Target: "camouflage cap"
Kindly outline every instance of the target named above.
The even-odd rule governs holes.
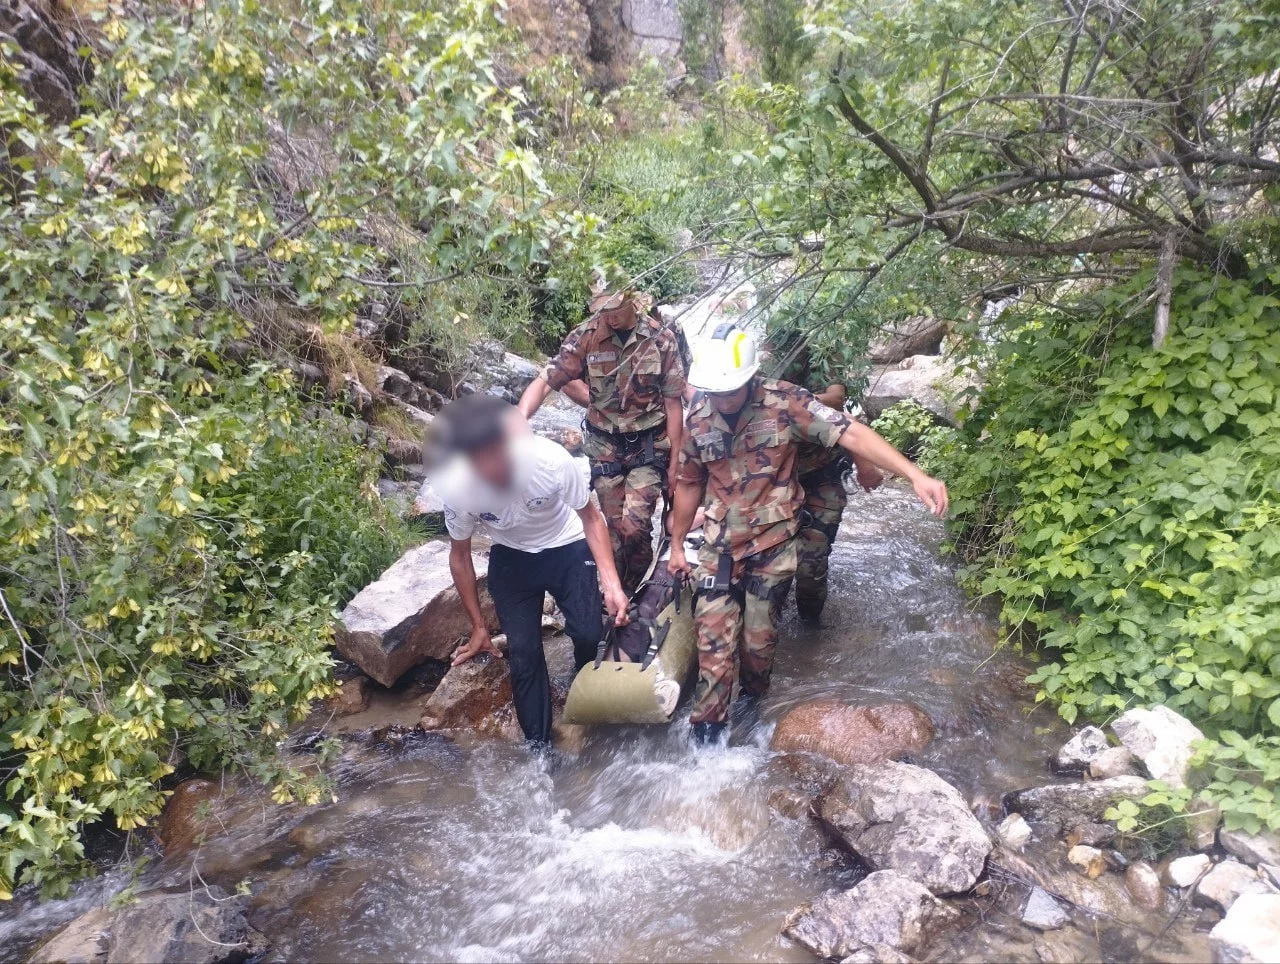
[[[597,268],[593,285],[589,308],[591,314],[615,310],[622,307],[629,302],[634,305],[638,315],[646,314],[652,307],[654,298],[650,295],[637,291],[633,278],[622,268],[615,264],[602,268]]]

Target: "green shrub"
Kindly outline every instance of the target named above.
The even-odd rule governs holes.
[[[1003,598],[1003,617],[1011,632],[1036,641],[1051,659],[1030,678],[1069,722],[1082,714],[1101,719],[1136,704],[1165,703],[1198,723],[1218,744],[1206,750],[1209,796],[1220,803],[1231,826],[1280,828],[1280,805],[1274,793],[1280,714],[1280,302],[1273,293],[1280,269],[1259,269],[1248,280],[1234,281],[1188,270],[1178,274],[1170,335],[1160,350],[1150,348],[1151,308],[1134,296],[1150,288],[1151,273],[1093,296],[1071,310],[1040,309],[1007,345],[962,439],[947,452],[946,478],[954,490],[956,544],[975,562],[974,583]]]
[[[0,43],[0,126],[7,152],[0,163],[0,756],[7,771],[0,808],[0,897],[26,881],[56,892],[82,863],[81,827],[103,818],[126,830],[145,824],[164,804],[158,783],[184,755],[196,767],[239,766],[268,782],[277,800],[315,801],[325,791],[317,769],[300,770],[277,750],[286,728],[332,688],[329,647],[333,610],[398,553],[405,531],[383,513],[374,491],[378,456],[353,442],[342,424],[306,418],[288,373],[245,354],[247,344],[275,350],[274,332],[323,350],[390,291],[407,311],[434,304],[443,284],[471,275],[518,275],[549,252],[574,212],[546,217],[539,161],[519,143],[525,126],[495,83],[488,45],[497,25],[490,4],[300,0],[287,18],[267,5],[229,0],[202,7],[196,31],[182,8],[147,8],[146,19],[108,19],[103,25],[104,51],[75,124],[50,128],[22,93],[12,50]],[[456,319],[432,315],[447,332]]]

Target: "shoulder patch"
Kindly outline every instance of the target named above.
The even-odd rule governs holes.
[[[814,416],[818,418],[829,422],[836,423],[840,421],[842,417],[840,413],[827,406],[817,399],[813,398],[806,407],[809,412]]]

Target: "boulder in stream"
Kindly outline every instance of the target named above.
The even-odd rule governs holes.
[[[953,424],[960,409],[959,398],[964,389],[976,383],[966,374],[961,374],[955,362],[940,356],[914,355],[893,366],[879,366],[873,369],[869,386],[861,402],[868,417],[874,419],[897,403],[911,399],[943,421]]]
[[[1244,894],[1260,894],[1277,893],[1268,878],[1257,870],[1228,857],[1217,864],[1201,878],[1196,887],[1196,898],[1201,902],[1226,911]]]
[[[850,890],[829,892],[798,908],[789,915],[783,926],[782,933],[821,958],[878,961],[904,960],[921,946],[934,929],[955,919],[959,914],[937,898],[918,882],[893,870],[881,870],[871,874]]]
[[[482,654],[464,663],[451,667],[424,706],[421,725],[425,730],[470,730],[491,736],[503,736],[508,734],[514,722],[510,673],[506,658]],[[502,636],[494,640],[501,649],[506,641]]]
[[[410,668],[428,660],[448,660],[459,640],[470,634],[470,622],[454,587],[448,564],[449,545],[433,541],[410,549],[376,581],[357,593],[340,615],[336,635],[337,650],[383,686],[391,686]],[[484,586],[487,572],[485,559],[473,557],[481,592],[481,606],[492,633],[498,629],[495,607]]]
[[[1280,943],[1280,894],[1246,894],[1237,899],[1224,918],[1210,931],[1210,940],[1215,952],[1216,960],[1225,964],[1258,964],[1275,961]]]
[[[1066,907],[1041,887],[1033,885],[1022,908],[1021,919],[1023,923],[1040,931],[1056,930],[1070,922],[1070,913]]]
[[[1218,832],[1218,841],[1228,853],[1251,866],[1267,865],[1280,866],[1280,833],[1270,832],[1251,834],[1241,830],[1229,830],[1224,828]]]
[[[873,870],[891,869],[914,879],[936,894],[953,894],[969,890],[982,873],[993,844],[955,787],[927,769],[905,763],[885,762],[850,767],[836,784],[818,800],[817,815],[837,838]]]
[[[1162,705],[1158,705],[1148,709],[1138,708],[1128,710],[1111,724],[1112,729],[1121,741],[1145,767],[1152,779],[1161,780],[1173,787],[1185,787],[1196,742],[1204,739],[1203,733],[1184,717]]]
[[[1053,826],[1059,833],[1083,823],[1102,821],[1107,809],[1121,799],[1139,800],[1148,793],[1147,781],[1137,776],[1120,776],[1089,783],[1069,783],[1040,786],[1010,792],[1003,797],[1005,811],[1020,813],[1028,820]]]
[[[168,800],[157,824],[157,835],[162,843],[166,854],[171,855],[186,851],[220,828],[221,823],[214,809],[219,799],[220,789],[218,784],[208,780],[195,778],[184,781],[175,788]]]
[[[892,365],[914,355],[937,355],[948,328],[946,320],[927,315],[918,315],[890,323],[887,328],[873,338],[868,351],[868,360],[875,365]]]
[[[54,964],[58,962],[84,962],[88,964],[167,964],[172,961],[187,964],[236,964],[262,955],[267,948],[262,936],[249,926],[246,916],[248,897],[231,896],[215,886],[168,892],[155,891],[142,893],[116,912],[99,907],[72,921],[38,949],[31,959],[32,964]]]
[[[933,723],[924,711],[910,704],[892,703],[867,706],[851,706],[832,699],[801,704],[788,711],[778,723],[771,741],[771,748],[780,751],[806,751],[820,754],[847,765],[878,763],[921,751],[932,741],[934,733]]]

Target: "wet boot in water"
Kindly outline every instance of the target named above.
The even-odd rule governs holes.
[[[700,747],[720,744],[727,729],[727,724],[723,722],[701,722],[693,724],[692,733],[694,744]]]
[[[796,600],[798,617],[803,624],[810,626],[816,626],[820,624],[825,601],[824,599],[803,598],[798,594]]]

